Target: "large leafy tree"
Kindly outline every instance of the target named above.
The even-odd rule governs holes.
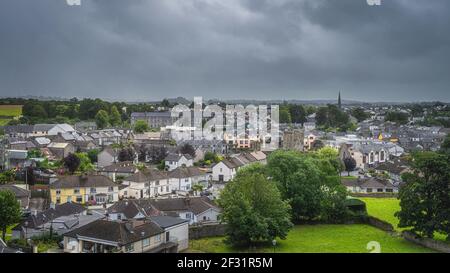
[[[116,106],[114,104],[111,108],[110,115],[110,124],[113,126],[120,126],[122,123],[122,119],[121,115],[118,110]]]
[[[7,227],[17,223],[21,220],[21,209],[19,204],[15,197],[14,193],[8,190],[2,190],[0,193],[0,229],[2,232],[2,238],[4,242],[5,240]]]
[[[354,158],[349,156],[349,157],[344,158],[343,163],[344,161],[345,169],[349,175],[347,176],[350,176],[350,172],[354,171],[356,167],[357,164]]]
[[[81,163],[79,157],[74,154],[70,153],[68,156],[63,159],[63,163],[64,167],[66,167],[71,174],[75,173],[75,171],[77,171]]]
[[[400,188],[399,197],[401,210],[395,214],[400,220],[399,227],[411,227],[412,231],[424,236],[431,238],[438,232],[449,235],[450,231],[450,167],[448,155],[429,152],[416,153],[413,157],[413,172],[403,175],[405,185]]]
[[[80,162],[78,169],[81,172],[86,172],[94,170],[94,166],[88,154],[86,153],[76,153],[75,155],[77,156]]]
[[[221,216],[221,220],[227,223],[227,242],[235,246],[247,246],[255,242],[268,241],[277,238],[285,239],[289,230],[292,226],[289,212],[290,208],[289,204],[281,199],[281,195],[276,186],[268,180],[265,174],[263,165],[255,164],[240,170],[235,179],[226,185],[220,196],[219,203],[223,210]]]
[[[130,161],[134,161],[135,157],[135,154],[133,149],[129,147],[125,147],[127,148],[124,148],[119,151],[118,158],[119,162]]]
[[[187,143],[184,144],[180,146],[182,147],[179,147],[179,153],[184,154],[188,154],[193,157],[195,157],[195,149],[191,144]]]
[[[149,127],[147,122],[143,120],[139,120],[137,121],[136,121],[133,128],[135,133],[143,133],[149,131]]]
[[[272,152],[268,159],[267,170],[281,192],[283,199],[288,200],[292,208],[293,218],[295,221],[312,220],[327,220],[338,221],[343,219],[347,212],[344,204],[346,197],[346,190],[341,184],[335,168],[329,160],[310,154],[304,154],[294,151],[280,151]]]
[[[104,110],[99,110],[95,116],[95,121],[97,125],[98,129],[103,129],[109,126],[109,117],[108,113]]]
[[[289,107],[291,119],[293,123],[299,123],[303,125],[307,120],[306,117],[306,111],[303,105],[295,105],[293,104],[289,106]]]
[[[351,113],[353,117],[355,117],[359,123],[360,122],[366,120],[369,116],[369,114],[365,112],[365,110],[364,109],[360,107],[355,107],[357,108],[352,109]]]

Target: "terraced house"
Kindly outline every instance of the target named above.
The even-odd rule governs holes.
[[[110,178],[102,175],[85,175],[77,176],[73,176],[61,177],[50,186],[51,202],[55,204],[61,204],[69,202],[74,202],[82,204],[103,204],[118,201],[119,193],[118,185],[113,182]]]
[[[169,194],[171,193],[171,189],[169,181],[169,178],[166,173],[161,171],[150,169],[145,169],[125,178],[122,183],[125,188],[121,189],[121,197],[128,198],[134,198],[138,199],[143,198],[153,197],[161,195]]]

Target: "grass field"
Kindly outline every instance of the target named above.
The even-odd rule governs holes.
[[[358,198],[366,203],[367,210],[369,215],[373,216],[381,220],[383,220],[393,225],[395,229],[399,232],[407,228],[398,228],[399,219],[393,215],[400,210],[399,200],[395,198]],[[442,234],[436,233],[434,238],[437,240],[446,241],[446,236]]]
[[[21,115],[22,115],[22,105],[0,105],[0,126],[6,125],[11,119],[10,117],[17,117]]]
[[[294,227],[289,234],[287,240],[279,240],[275,249],[276,252],[293,253],[368,253],[367,244],[372,241],[380,242],[381,247],[381,252],[388,253],[422,253],[433,252],[432,250],[416,245],[407,241],[400,237],[391,235],[383,231],[367,225],[303,225]],[[215,237],[196,240],[191,240],[189,252],[227,253],[246,252],[272,252],[275,250],[270,245],[259,247],[255,249],[233,249],[223,243],[223,237]]]
[[[368,214],[377,218],[385,221],[393,225],[396,230],[401,231],[402,229],[398,227],[399,219],[394,216],[396,212],[400,210],[399,200],[396,198],[358,198],[366,203],[367,210]]]

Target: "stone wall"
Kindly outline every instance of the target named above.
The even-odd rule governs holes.
[[[403,238],[407,240],[420,245],[437,251],[446,253],[450,253],[450,244],[427,238],[421,238],[419,237],[415,234],[409,231],[403,231],[402,234]]]
[[[372,216],[368,216],[367,219],[367,223],[370,225],[387,232],[394,232],[394,228],[393,225],[385,221],[384,221]]]
[[[222,224],[204,224],[202,225],[193,225],[189,227],[189,238],[190,240],[194,239],[198,239],[208,237],[222,236],[225,235],[225,231],[226,225]]]

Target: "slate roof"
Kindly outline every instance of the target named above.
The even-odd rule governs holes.
[[[180,224],[189,222],[188,220],[179,218],[178,217],[164,216],[151,216],[150,219],[162,228],[164,229],[170,227],[175,226]]]
[[[190,160],[191,158],[192,160],[192,156],[188,154],[175,154],[171,153],[166,156],[165,161],[179,161],[183,155],[186,159]]]
[[[38,213],[35,215],[30,215],[20,224],[13,229],[16,229],[23,226],[29,228],[36,228],[52,220],[62,216],[66,216],[76,214],[80,214],[86,210],[82,205],[75,203],[63,203],[65,204],[56,205],[54,209],[52,208],[46,210]],[[24,223],[27,222],[27,224]]]
[[[219,208],[215,205],[212,202],[209,198],[205,197],[191,197],[189,198],[179,198],[157,199],[151,199],[150,201],[153,206],[158,210],[162,212],[173,212],[186,211],[190,211],[197,215],[206,211],[212,208],[212,209],[219,210]]]
[[[14,193],[16,198],[30,197],[30,191],[24,189],[13,185],[0,185],[0,191],[4,191],[8,190]]]
[[[194,177],[204,175],[205,173],[198,168],[196,167],[179,167],[169,172],[168,175],[171,178],[179,178],[177,179],[183,178]]]
[[[110,187],[117,186],[111,179],[105,176],[101,175],[82,175],[80,176],[75,175],[71,176],[68,176],[60,178],[52,184],[51,183],[50,188],[55,189],[63,188],[92,187]]]
[[[145,169],[145,170],[140,171],[124,179],[126,181],[141,183],[150,181],[154,181],[168,178],[166,173],[163,172],[158,170],[149,169]]]
[[[396,188],[392,183],[387,180],[383,180],[378,178],[371,177],[369,178],[349,179],[342,179],[342,184],[345,186],[350,187],[371,188],[389,188],[393,189]]]
[[[110,172],[129,173],[134,173],[138,170],[136,166],[130,161],[126,161],[124,162],[114,163],[114,164],[104,167],[99,170],[102,172]]]
[[[149,199],[131,199],[127,200],[122,200],[115,203],[107,209],[107,213],[112,214],[118,213],[122,213],[127,218],[133,218],[140,213],[145,216],[159,215],[160,213],[151,203]]]
[[[65,236],[75,238],[80,236],[114,242],[121,246],[148,238],[155,235],[163,233],[163,229],[155,223],[151,221],[139,221],[135,220],[129,221],[118,221],[98,220],[84,226],[69,232],[65,234]],[[142,231],[145,234],[142,236]]]

